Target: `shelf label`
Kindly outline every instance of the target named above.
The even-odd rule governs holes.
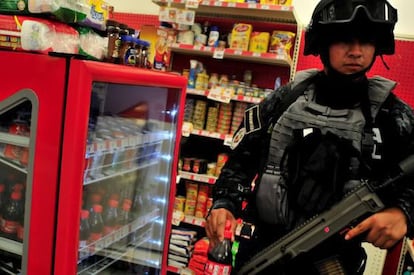
[[[231,135],[226,135],[224,141],[224,145],[227,146],[231,146],[233,138],[233,136]]]
[[[232,90],[228,88],[220,87],[215,87],[217,88],[210,89],[209,93],[207,97],[209,99],[214,100],[219,102],[228,103],[230,102],[232,95]]]
[[[181,221],[183,221],[185,217],[184,213],[181,211],[175,210],[173,211],[172,220],[172,224],[178,226],[180,225]]]
[[[190,122],[183,122],[182,129],[182,136],[187,137],[189,137],[191,133],[193,130],[193,124]]]
[[[224,57],[224,52],[225,52],[224,48],[215,48],[213,54],[213,58],[218,59],[223,59]]]
[[[177,11],[177,9],[173,8],[164,7],[160,7],[159,12],[159,21],[174,22],[176,21]]]
[[[185,7],[188,8],[192,8],[197,9],[199,5],[199,0],[186,0]]]
[[[222,2],[220,1],[216,1],[212,4],[215,6],[222,6]]]
[[[253,9],[257,8],[257,4],[255,3],[248,3],[248,7],[249,9]]]
[[[186,25],[193,25],[194,23],[195,15],[195,11],[191,10],[179,9],[176,14],[176,23]]]

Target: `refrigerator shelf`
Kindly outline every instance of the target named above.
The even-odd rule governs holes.
[[[102,174],[96,175],[96,177],[92,179],[90,178],[85,179],[84,184],[84,186],[94,183],[99,182],[104,180],[113,178],[137,171],[138,170],[142,169],[158,164],[159,160],[159,158],[148,163],[140,164],[142,165],[137,165],[136,167],[128,169],[129,170],[123,170],[119,172],[115,172],[111,174],[106,175]]]
[[[23,253],[23,244],[20,242],[9,239],[4,237],[0,237],[0,250],[6,251],[17,255],[22,255]]]
[[[0,163],[2,163],[12,168],[25,174],[27,174],[27,168],[21,165],[20,164],[6,158],[2,156],[0,156]]]
[[[2,132],[0,132],[0,143],[2,143],[19,146],[24,147],[28,147],[30,138],[26,136],[18,135]]]
[[[128,236],[129,234],[134,232],[148,224],[154,221],[160,217],[160,209],[155,209],[150,212],[140,217],[134,221],[124,226],[112,233],[107,235],[95,242],[79,250],[79,257],[80,261],[88,257],[98,254],[115,243]]]

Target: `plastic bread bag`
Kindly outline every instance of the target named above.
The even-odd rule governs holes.
[[[83,27],[78,27],[77,29],[79,33],[80,46],[79,51],[80,54],[85,56],[90,59],[101,60],[106,56],[107,46],[107,38],[102,37],[95,32],[91,28]]]
[[[81,22],[85,20],[89,11],[90,7],[88,0],[28,0],[28,9],[30,13],[52,13],[58,20],[66,23],[70,23]]]

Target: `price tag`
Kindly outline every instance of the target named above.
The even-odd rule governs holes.
[[[252,56],[257,57],[261,57],[261,53],[255,52],[254,53],[253,51]]]
[[[218,59],[222,59],[224,58],[224,54],[225,50],[222,48],[215,48],[213,54],[213,58]]]
[[[162,21],[171,22],[175,22],[176,20],[177,13],[177,9],[173,8],[165,7],[160,7],[159,12],[159,20]]]
[[[223,87],[215,87],[217,88],[210,89],[210,91],[207,97],[209,99],[225,103],[229,103],[231,99],[231,95],[228,91],[231,89],[227,89]]]
[[[261,5],[261,8],[265,10],[269,10],[270,9],[269,5]]]
[[[234,50],[234,55],[242,55],[243,51],[241,50]]]
[[[220,1],[215,1],[213,5],[216,6],[222,6],[222,2]]]
[[[192,8],[197,9],[199,5],[199,0],[186,0],[185,7],[188,8]]]
[[[193,130],[193,124],[190,122],[183,122],[182,129],[182,136],[187,137],[189,137],[191,133]]]
[[[178,226],[181,222],[182,221],[184,220],[185,216],[183,212],[181,211],[174,210],[173,212],[172,219],[172,224]]]
[[[223,145],[224,144],[226,146],[231,146],[233,138],[232,135],[226,135],[224,141]]]
[[[227,2],[228,7],[236,7],[236,2]]]
[[[194,23],[195,15],[195,11],[192,10],[178,9],[176,14],[176,18],[175,22],[179,24],[188,25],[193,25]]]
[[[257,8],[257,4],[255,3],[248,3],[248,7],[249,9],[253,9]]]

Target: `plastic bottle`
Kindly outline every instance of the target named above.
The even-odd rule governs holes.
[[[209,250],[208,254],[208,258],[207,262],[205,266],[204,274],[209,275],[230,275],[232,268],[232,243],[231,239],[232,235],[231,228],[231,224],[230,220],[226,220],[224,235],[224,240]]]
[[[94,242],[102,238],[103,236],[104,223],[102,217],[102,209],[103,211],[102,205],[96,203],[93,207],[93,212],[90,213],[89,221],[90,225],[90,231],[89,242]]]
[[[207,46],[213,47],[217,47],[218,45],[219,38],[220,34],[219,35],[218,27],[216,26],[212,26],[210,29],[209,35],[207,43]]]
[[[88,256],[85,250],[85,249],[88,245],[90,234],[89,215],[89,211],[87,210],[81,210],[80,230],[79,239],[79,260],[81,260],[86,257]]]
[[[118,201],[114,199],[110,199],[109,201],[108,199],[108,205],[105,210],[103,214],[104,229],[103,231],[104,235],[107,235],[115,231],[117,227],[118,217]]]
[[[122,208],[118,216],[117,228],[119,228],[131,222],[131,209],[132,201],[129,199],[125,199],[123,203]]]
[[[3,209],[3,207],[5,204],[7,200],[6,189],[6,185],[4,183],[0,183],[0,218],[2,214],[3,213],[1,213]]]
[[[22,195],[19,191],[14,191],[11,195],[9,201],[5,205],[3,211],[0,228],[2,232],[11,235],[16,235],[19,223],[23,214],[24,209],[24,205],[22,199]]]

